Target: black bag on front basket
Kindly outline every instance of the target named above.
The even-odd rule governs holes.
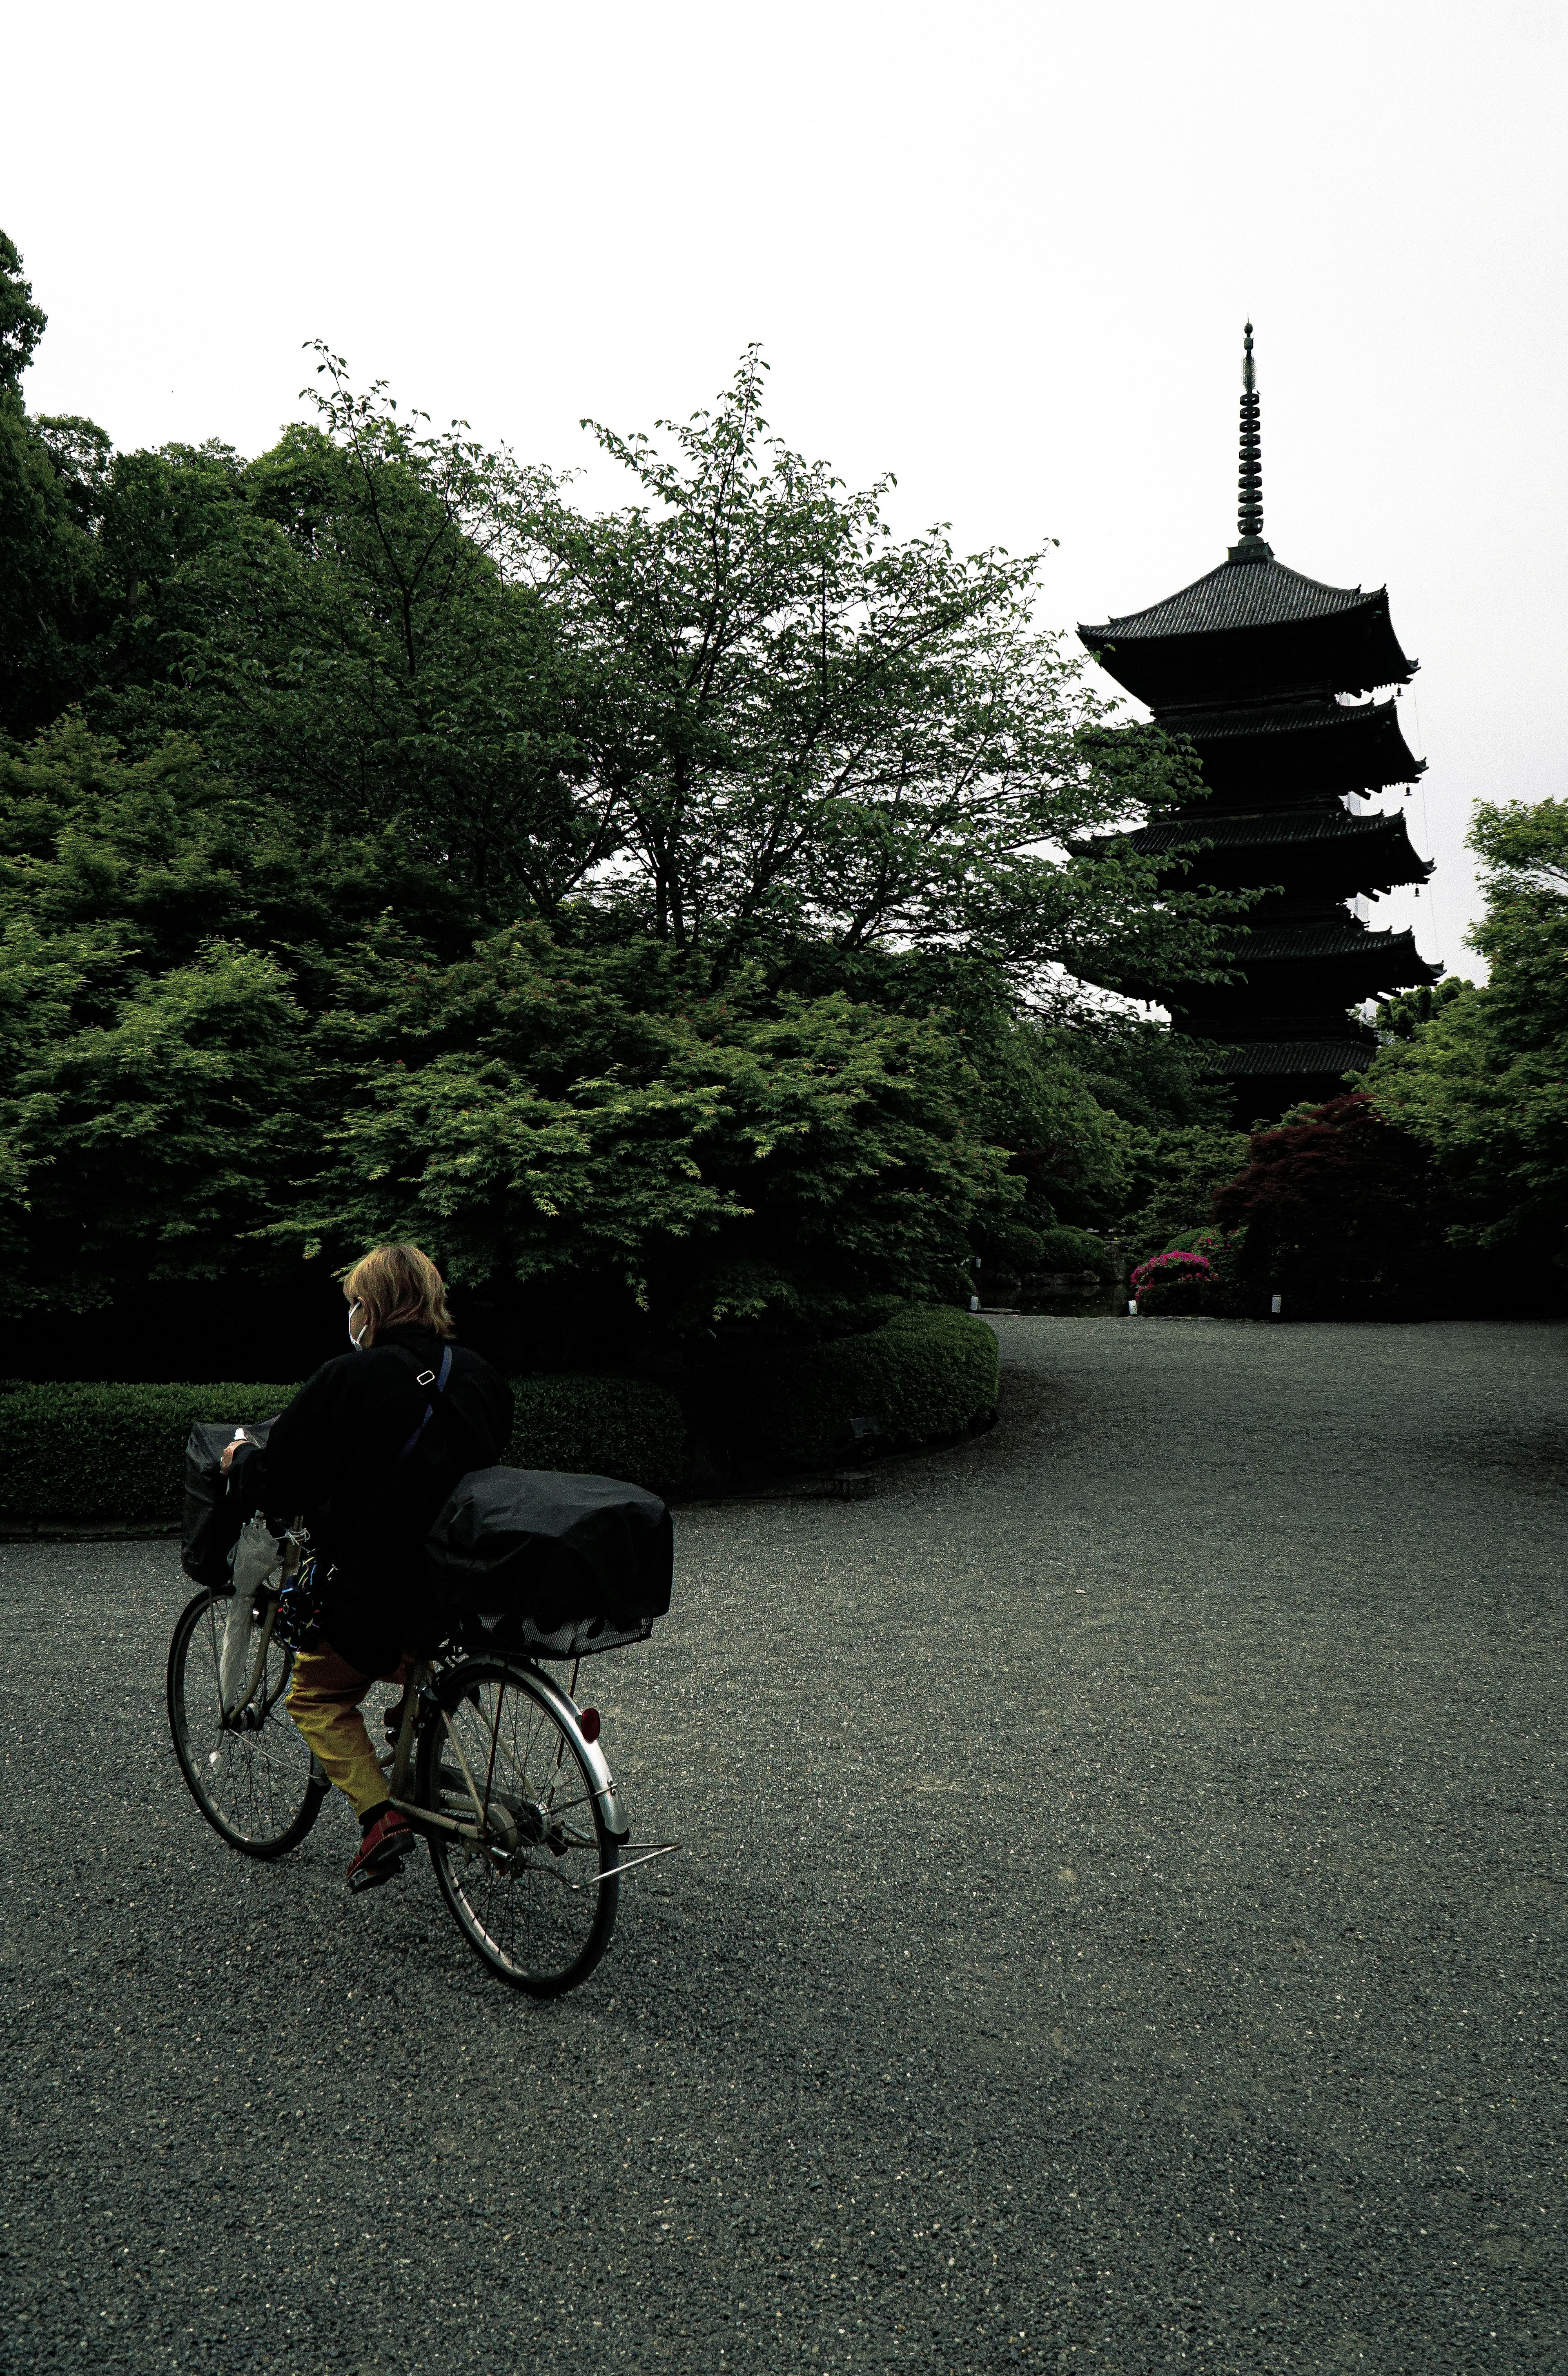
[[[633,1485],[602,1477],[495,1467],[471,1472],[459,1481],[425,1538],[437,1615],[466,1642],[547,1657],[575,1658],[646,1638],[671,1604],[673,1528],[660,1499]]]
[[[255,1513],[262,1464],[259,1451],[240,1462],[231,1479],[223,1476],[220,1466],[220,1453],[235,1433],[235,1423],[196,1423],[187,1442],[183,1506],[181,1564],[187,1576],[199,1585],[223,1586],[230,1579],[230,1558],[245,1520]],[[246,1437],[264,1449],[273,1420],[244,1422]]]

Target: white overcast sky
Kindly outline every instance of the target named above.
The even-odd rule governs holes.
[[[1389,584],[1396,633],[1421,662],[1407,730],[1431,766],[1408,803],[1413,840],[1440,865],[1429,894],[1379,902],[1372,921],[1414,923],[1424,953],[1475,973],[1461,937],[1477,904],[1463,837],[1474,800],[1562,796],[1565,600],[1563,254],[1568,7],[1562,0],[1311,0],[1311,5],[881,0],[645,0],[365,6],[6,3],[0,210],[52,320],[27,392],[34,409],[89,413],[123,446],[218,435],[254,453],[298,410],[305,341],[318,336],[408,401],[556,466],[590,461],[581,415],[633,429],[702,404],[754,338],[766,346],[777,429],[856,481],[895,469],[898,527],[947,519],[963,545],[1060,543],[1046,571],[1043,620],[1065,626],[1144,606],[1214,566],[1233,537],[1241,322],[1255,320],[1263,400],[1265,531],[1282,561],[1336,584]],[[614,475],[592,469],[588,498],[614,498]]]

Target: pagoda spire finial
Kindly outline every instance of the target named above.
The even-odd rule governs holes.
[[[1253,355],[1253,329],[1250,320],[1245,324],[1241,408],[1239,496],[1239,529],[1242,547],[1262,544],[1263,517],[1260,408]]]

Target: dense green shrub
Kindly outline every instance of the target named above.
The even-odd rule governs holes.
[[[791,1465],[807,1465],[842,1455],[852,1440],[852,1420],[872,1417],[881,1421],[882,1443],[891,1448],[958,1433],[984,1420],[994,1410],[998,1395],[999,1350],[995,1336],[984,1323],[949,1306],[914,1305],[866,1334],[801,1348],[755,1347],[726,1366],[721,1401],[715,1397],[712,1418],[736,1449]]]
[[[0,1521],[173,1525],[180,1517],[185,1443],[196,1421],[254,1421],[278,1412],[295,1392],[291,1385],[221,1383],[208,1385],[104,1384],[22,1385],[0,1396]],[[665,1492],[680,1483],[684,1466],[684,1424],[675,1397],[663,1388],[616,1377],[580,1376],[529,1379],[516,1382],[517,1425],[505,1458],[512,1465],[610,1474]]]
[[[296,1391],[289,1384],[217,1383],[212,1384],[53,1384],[22,1385],[0,1398],[0,1518],[9,1522],[62,1521],[175,1524],[180,1519],[185,1444],[192,1426],[200,1421],[252,1422],[277,1413]]]
[[[1036,1271],[1048,1274],[1092,1272],[1097,1278],[1108,1283],[1118,1277],[1118,1262],[1103,1237],[1091,1230],[1058,1225],[1040,1232],[1039,1251],[1032,1266]]]
[[[506,1466],[609,1475],[667,1495],[683,1482],[686,1463],[685,1423],[678,1399],[664,1387],[611,1375],[543,1376],[515,1381],[516,1415],[514,1432],[505,1455]]]
[[[1241,1172],[1249,1160],[1250,1143],[1247,1135],[1213,1123],[1169,1128],[1148,1136],[1145,1201],[1117,1222],[1117,1233],[1135,1265],[1175,1244],[1185,1244],[1194,1229],[1212,1229],[1211,1200],[1216,1191]]]

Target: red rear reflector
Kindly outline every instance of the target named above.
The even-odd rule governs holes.
[[[581,1710],[579,1721],[582,1734],[586,1740],[592,1742],[599,1739],[601,1728],[600,1713],[591,1706]]]

